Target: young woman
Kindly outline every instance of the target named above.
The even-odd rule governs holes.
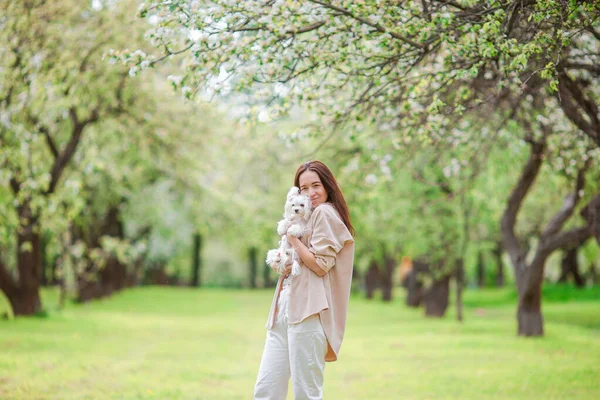
[[[289,266],[279,278],[267,323],[267,336],[254,393],[254,399],[285,399],[288,391],[288,382],[291,376],[294,399],[322,399],[325,362],[336,361],[343,339],[352,278],[354,251],[354,231],[350,219],[349,210],[337,181],[327,166],[320,161],[310,161],[301,165],[296,172],[294,183],[312,201],[313,211],[309,223],[311,232],[301,239],[288,235],[288,239],[301,259],[302,273],[292,278]]]

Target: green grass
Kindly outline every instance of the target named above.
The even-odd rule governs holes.
[[[244,291],[211,289],[159,288],[134,288],[104,300],[85,305],[70,305],[60,312],[55,309],[56,295],[52,290],[43,293],[49,312],[47,318],[22,318],[0,322],[0,399],[170,399],[250,399],[265,338],[264,326],[272,295],[272,290]],[[338,363],[327,363],[324,393],[328,399],[600,399],[600,301],[597,288],[593,293],[572,291],[564,297],[564,288],[549,288],[551,294],[543,305],[546,334],[545,338],[527,339],[515,336],[515,305],[511,289],[466,291],[465,296],[465,323],[455,322],[453,309],[443,320],[424,319],[420,310],[406,308],[400,295],[389,304],[352,297],[346,337]],[[7,305],[0,298],[0,315]]]

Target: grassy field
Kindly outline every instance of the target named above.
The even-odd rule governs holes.
[[[45,303],[49,310],[49,316],[0,321],[0,399],[229,399],[250,399],[265,338],[264,326],[272,295],[272,290],[244,291],[209,289],[138,288],[127,291],[108,299],[85,305],[70,305],[62,311],[55,310],[56,296],[54,292],[44,292]],[[453,310],[442,320],[424,319],[421,310],[407,309],[399,296],[390,304],[353,297],[351,301],[347,333],[339,361],[327,364],[324,392],[328,399],[600,399],[600,289],[577,290],[556,287],[546,290],[544,307],[546,337],[526,340],[515,335],[515,296],[513,290],[468,291],[465,296],[465,323],[456,323]],[[5,300],[0,298],[0,314],[7,308]]]

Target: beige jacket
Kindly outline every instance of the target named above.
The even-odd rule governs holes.
[[[354,240],[342,220],[336,209],[329,203],[323,203],[315,208],[309,221],[311,232],[301,240],[315,256],[317,264],[327,273],[321,278],[302,263],[302,273],[292,279],[288,309],[288,320],[290,324],[299,323],[311,315],[318,313],[328,341],[328,351],[326,355],[326,361],[335,361],[340,350],[345,331],[346,319],[352,279],[354,254]],[[276,307],[283,280],[280,276],[275,292],[267,323],[267,329],[271,329],[275,320]]]

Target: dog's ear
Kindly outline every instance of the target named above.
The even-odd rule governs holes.
[[[290,198],[299,194],[299,188],[295,186],[293,186],[288,192],[287,196],[287,200],[291,199]]]
[[[312,207],[310,203],[310,201],[307,206],[306,210],[304,214],[304,218],[307,222],[310,218],[312,213]]]
[[[309,197],[307,196],[305,196],[305,211],[304,218],[305,220],[309,220],[313,209],[312,204]]]

